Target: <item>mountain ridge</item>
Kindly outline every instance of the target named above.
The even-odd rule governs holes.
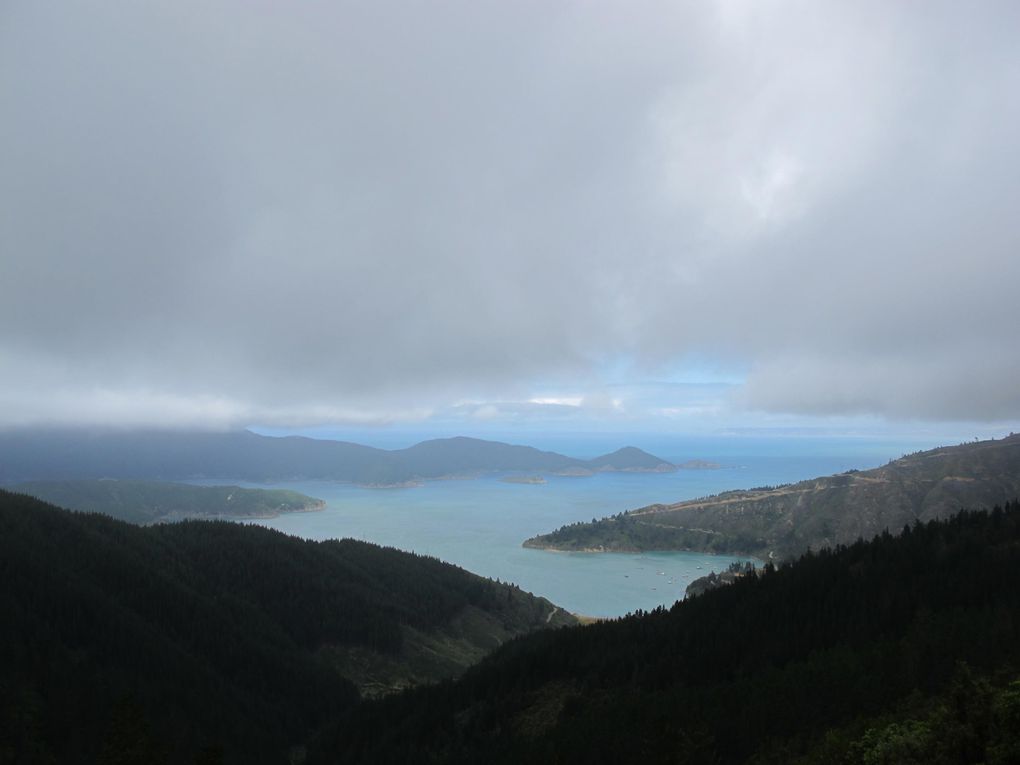
[[[119,478],[152,480],[227,479],[260,482],[308,479],[335,480],[369,486],[400,486],[428,480],[472,476],[500,472],[542,472],[552,474],[586,475],[605,470],[660,472],[675,470],[672,464],[632,446],[589,461],[521,445],[463,437],[427,440],[401,450],[385,450],[350,442],[314,439],[298,436],[277,437],[263,436],[247,431],[214,432],[136,431],[0,431],[0,484],[59,479]]]

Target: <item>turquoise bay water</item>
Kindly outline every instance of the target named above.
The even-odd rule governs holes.
[[[722,456],[715,458],[725,469],[655,474],[606,473],[584,478],[548,477],[546,484],[532,485],[501,482],[495,475],[469,480],[432,481],[415,488],[371,489],[330,482],[306,481],[279,483],[271,486],[294,489],[325,500],[328,507],[321,512],[290,514],[257,523],[294,535],[315,540],[349,537],[434,556],[482,575],[512,582],[572,612],[605,618],[672,604],[682,597],[688,582],[713,570],[720,571],[737,558],[690,553],[607,554],[603,553],[557,553],[521,548],[522,540],[579,520],[585,521],[658,502],[665,503],[708,495],[729,489],[786,483],[854,468],[872,467],[897,454],[866,456],[854,452],[848,455],[800,456]]]

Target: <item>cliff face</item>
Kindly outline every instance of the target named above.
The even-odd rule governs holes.
[[[525,546],[561,550],[600,549],[608,551],[671,550],[687,549],[787,557],[812,549],[866,539],[887,529],[896,533],[906,524],[947,516],[961,508],[990,508],[1020,496],[1020,434],[1008,438],[945,447],[909,455],[876,469],[834,475],[768,490],[734,491],[703,499],[651,506],[591,524],[578,524],[526,541]]]

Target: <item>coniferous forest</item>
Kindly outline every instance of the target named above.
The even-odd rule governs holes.
[[[320,728],[357,704],[359,692],[337,663],[346,650],[398,661],[408,635],[428,635],[467,610],[486,616],[489,629],[513,634],[546,625],[551,603],[434,559],[348,539],[315,544],[259,527],[223,522],[195,521],[141,528],[97,514],[63,511],[26,495],[0,491],[0,763],[71,762],[192,762],[201,752],[220,752],[227,763],[284,762]]]
[[[597,624],[544,630],[513,639],[458,678],[366,701],[331,660],[330,645],[397,654],[410,630],[426,630],[471,607],[520,620],[520,592],[431,559],[353,541],[310,543],[260,528],[212,521],[139,528],[94,514],[71,513],[19,494],[1,493],[0,498],[0,649],[0,762],[190,763],[194,762],[425,763],[525,762],[820,763],[1012,763],[1020,752],[1020,504],[933,521],[738,577],[734,583],[666,608]],[[541,621],[548,602],[531,599],[532,622]]]
[[[721,763],[1011,763],[1020,755],[1020,506],[1015,502],[991,512],[962,513],[949,520],[907,526],[898,537],[886,532],[875,539],[812,554],[674,606],[606,623],[534,635],[508,644],[460,680],[354,708],[317,741],[312,763],[436,762]]]

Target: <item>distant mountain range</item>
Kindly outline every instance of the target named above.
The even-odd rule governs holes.
[[[148,432],[98,431],[0,431],[0,484],[39,480],[104,478],[168,480],[214,478],[271,481],[299,479],[337,480],[372,486],[396,486],[432,479],[472,476],[495,472],[517,472],[582,475],[605,471],[662,472],[676,470],[674,465],[631,446],[588,461],[525,446],[461,437],[425,441],[405,449],[387,450],[346,442],[295,437],[267,437],[244,431],[222,433],[158,431]]]
[[[701,499],[645,507],[591,523],[577,523],[523,542],[525,547],[571,551],[617,551],[690,550],[742,553],[763,557],[790,557],[809,550],[867,539],[887,529],[896,532],[911,523],[945,517],[962,508],[990,508],[1020,497],[1020,434],[1005,438],[940,448],[905,456],[877,469],[844,473],[783,486],[733,491]]]

